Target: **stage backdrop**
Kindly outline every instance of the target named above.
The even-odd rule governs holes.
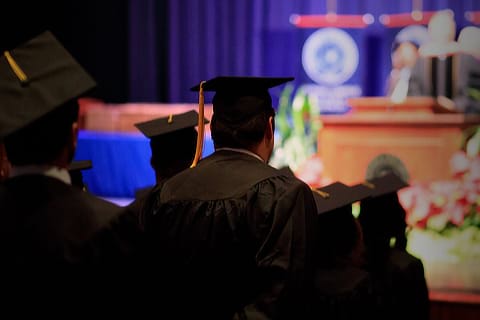
[[[376,21],[364,29],[342,29],[353,42],[358,52],[358,62],[350,76],[346,77],[339,83],[329,84],[321,83],[306,72],[302,60],[302,52],[307,40],[319,29],[299,29],[290,23],[291,14],[325,14],[327,1],[309,0],[252,0],[236,1],[196,0],[142,1],[130,0],[129,20],[130,62],[130,98],[136,100],[178,102],[193,102],[197,99],[195,94],[189,92],[188,88],[202,80],[219,75],[242,75],[295,76],[297,86],[309,85],[330,87],[330,95],[357,95],[374,96],[383,94],[385,80],[390,69],[390,49],[393,38],[400,28],[388,29],[379,22],[380,14],[406,13],[412,11],[412,1],[400,1],[367,0],[363,1],[338,0],[336,10],[338,14],[371,14]],[[450,8],[454,12],[458,30],[469,24],[464,15],[468,10],[480,10],[480,2],[472,0],[425,0],[422,5],[425,12]],[[342,47],[344,37],[334,37],[333,45]],[[341,85],[348,86],[345,90],[334,90]],[[336,66],[327,64],[325,71]],[[345,56],[345,61],[351,60],[352,56]],[[278,96],[279,92],[273,90],[273,95]]]
[[[406,13],[412,11],[412,0],[336,0],[336,10],[337,14],[371,14],[375,22],[363,29],[341,29],[347,36],[329,38],[320,36],[312,41],[314,49],[329,48],[334,50],[318,50],[318,63],[324,63],[319,70],[329,72],[338,67],[340,62],[352,61],[352,55],[341,55],[352,50],[341,51],[350,40],[358,52],[358,60],[338,84],[328,86],[315,76],[307,73],[302,62],[302,53],[307,42],[319,29],[299,29],[290,22],[291,15],[327,14],[326,0],[224,0],[101,0],[51,0],[37,1],[18,0],[4,2],[0,11],[0,48],[8,49],[44,29],[50,29],[93,76],[99,84],[94,96],[108,102],[195,102],[198,98],[187,89],[202,80],[219,75],[286,75],[296,77],[296,86],[309,85],[329,87],[330,96],[353,95],[381,95],[384,90],[384,82],[390,68],[390,50],[392,39],[399,29],[387,29],[378,20],[381,14]],[[458,31],[469,23],[465,18],[465,11],[480,10],[480,0],[423,0],[423,10],[430,11],[450,8],[454,13]],[[26,23],[17,23],[19,14]],[[342,85],[347,86],[346,90],[336,88]],[[279,94],[274,90],[274,97]]]

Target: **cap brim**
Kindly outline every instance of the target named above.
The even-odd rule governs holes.
[[[387,194],[395,192],[409,186],[409,184],[395,174],[393,173],[389,173],[383,176],[369,180],[368,183],[372,185],[373,187],[372,193],[371,197],[376,197]]]
[[[198,113],[194,110],[192,110],[187,112],[179,114],[174,114],[170,116],[151,120],[144,122],[134,124],[140,132],[141,131],[147,138],[152,138],[188,128],[192,128],[198,126]],[[204,125],[209,123],[208,119],[204,118]]]
[[[93,167],[92,165],[92,161],[90,160],[79,160],[77,161],[72,161],[69,166],[68,169],[68,171],[74,171],[91,169]]]
[[[221,76],[214,78],[207,81],[203,84],[203,91],[236,91],[240,92],[244,90],[269,90],[267,89],[286,83],[295,79],[292,77],[240,77],[225,76]],[[199,91],[200,87],[200,83],[189,90],[194,91]]]
[[[12,50],[4,52],[0,58],[0,98],[2,102],[0,122],[0,139],[26,126],[69,101],[82,95],[95,86],[95,82],[53,35],[49,32],[45,32]]]
[[[320,214],[327,212],[346,206],[350,205],[356,202],[364,199],[370,196],[368,188],[359,190],[361,189],[357,187],[351,187],[344,184],[340,182],[337,182],[321,188],[316,189],[312,189],[314,197],[317,207],[317,213]]]

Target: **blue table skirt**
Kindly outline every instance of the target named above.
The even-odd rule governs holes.
[[[146,187],[151,186],[155,184],[155,177],[154,172],[150,165],[150,161],[151,153],[148,139],[140,133],[131,133],[80,131],[76,153],[74,159],[77,160],[91,160],[94,168],[83,171],[84,181],[90,192],[96,195],[104,197],[110,197],[133,198],[136,190]],[[210,136],[206,136],[204,144],[203,155],[204,157],[210,154],[214,151],[213,143]]]

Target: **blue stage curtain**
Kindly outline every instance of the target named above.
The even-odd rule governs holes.
[[[188,88],[203,80],[219,75],[293,75],[302,80],[306,80],[301,64],[301,58],[298,50],[302,45],[306,35],[313,31],[308,29],[299,30],[289,23],[290,14],[326,14],[326,1],[310,0],[244,0],[240,1],[196,0],[168,0],[164,1],[146,0],[142,1],[130,0],[130,42],[135,45],[130,45],[130,93],[132,98],[150,101],[157,99],[168,102],[196,102],[196,94],[189,92]],[[411,11],[411,1],[397,1],[367,0],[363,1],[337,0],[337,14],[358,14],[371,13],[377,21],[361,33],[366,40],[363,48],[368,56],[363,61],[366,75],[362,82],[365,94],[372,95],[381,94],[385,74],[390,67],[388,52],[384,52],[390,45],[385,35],[389,34],[377,20],[382,13],[403,13]],[[473,0],[425,0],[422,5],[426,11],[450,8],[454,11],[458,29],[468,24],[464,17],[464,12],[470,10],[480,10],[480,2]]]
[[[75,156],[75,160],[92,160],[92,168],[83,172],[84,181],[89,191],[94,194],[99,196],[114,197],[124,197],[133,198],[136,190],[145,187],[155,185],[155,177],[154,172],[149,163],[151,153],[148,139],[140,134],[135,134],[107,132],[97,132],[81,131],[79,135],[77,148]]]
[[[92,168],[83,172],[84,181],[89,191],[98,196],[120,198],[133,198],[137,190],[155,185],[155,175],[153,170],[150,165],[151,150],[148,139],[143,135],[139,133],[106,132],[84,131],[80,131],[79,134],[77,147],[75,156],[75,160],[92,160]],[[210,135],[206,135],[204,143],[203,157],[213,153],[214,149]]]

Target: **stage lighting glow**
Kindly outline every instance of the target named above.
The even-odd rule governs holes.
[[[365,23],[366,24],[371,25],[369,24],[373,24],[375,20],[373,15],[371,14],[364,14],[362,18],[362,19]]]
[[[412,16],[413,20],[417,21],[421,21],[423,17],[423,15],[421,11],[412,11]]]

